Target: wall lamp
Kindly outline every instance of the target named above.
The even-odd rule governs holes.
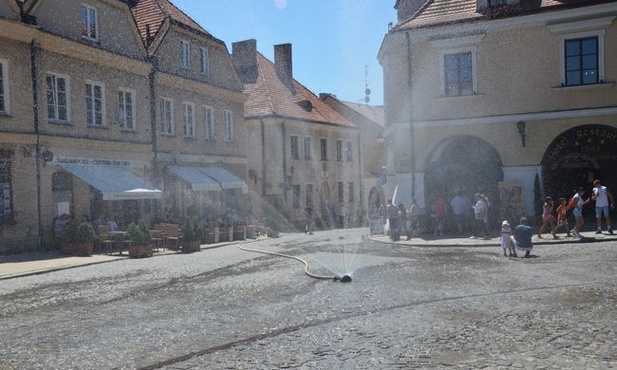
[[[515,125],[517,125],[517,129],[521,139],[521,143],[522,147],[525,147],[526,145],[526,122],[524,121],[520,121]]]

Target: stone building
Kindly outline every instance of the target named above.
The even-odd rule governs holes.
[[[246,166],[242,87],[224,43],[214,37],[166,0],[90,0],[86,1],[18,0],[0,0],[0,253],[23,251],[50,245],[54,238],[54,218],[66,212],[77,219],[115,217],[123,224],[141,219],[152,221],[162,218],[169,209],[177,219],[202,209],[190,207],[194,204],[220,205],[226,197],[235,199],[244,193]]]
[[[247,129],[247,158],[250,190],[257,196],[253,198],[257,208],[261,209],[260,201],[264,200],[276,216],[266,213],[266,218],[286,219],[293,225],[299,226],[304,223],[306,207],[311,208],[318,225],[322,227],[339,227],[354,224],[363,217],[359,193],[362,180],[360,162],[360,138],[357,126],[327,105],[293,77],[291,44],[274,45],[274,62],[270,61],[257,51],[255,39],[233,43],[232,51],[233,60],[248,97],[244,113]]]
[[[385,36],[378,57],[383,67],[386,117],[386,140],[390,149],[388,158],[389,184],[398,184],[404,198],[415,197],[421,206],[428,206],[438,194],[449,198],[459,189],[469,194],[479,191],[487,194],[491,200],[494,220],[504,217],[513,219],[521,214],[534,215],[534,198],[544,194],[557,197],[573,195],[575,187],[582,186],[591,189],[593,180],[598,178],[610,188],[617,189],[617,87],[614,82],[617,77],[617,1],[445,0],[397,0],[398,21]]]

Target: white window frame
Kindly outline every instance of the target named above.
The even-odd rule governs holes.
[[[441,50],[440,55],[440,63],[441,89],[441,96],[451,98],[468,96],[477,94],[477,77],[476,68],[477,64],[476,59],[476,46],[468,47],[453,49]],[[471,60],[472,86],[471,93],[467,94],[453,95],[446,95],[446,82],[445,59],[446,55],[462,54],[464,53],[471,53]]]
[[[355,186],[354,182],[348,182],[348,190],[347,201],[348,203],[352,203],[355,202]]]
[[[191,52],[190,42],[186,40],[180,40],[180,67],[187,69],[191,68],[190,67],[190,50]]]
[[[57,123],[69,123],[70,115],[70,103],[69,99],[70,95],[70,88],[68,76],[51,72],[47,72],[45,81],[46,85],[46,103],[48,112],[47,116],[50,122]],[[49,85],[47,81],[50,78],[54,79],[52,85],[53,91],[51,91],[53,101],[52,107],[54,112],[50,112],[50,107],[49,100],[50,96]],[[58,91],[58,80],[62,79],[64,82],[65,90],[62,92],[64,96],[63,102],[60,96],[60,91]],[[64,106],[66,118],[61,118],[60,113],[60,108]]]
[[[132,89],[124,88],[119,88],[118,93],[118,101],[117,122],[121,130],[128,131],[136,131],[136,91]],[[127,96],[131,96],[131,102],[127,104]],[[129,108],[127,111],[127,107]]]
[[[195,107],[194,103],[190,102],[183,102],[183,106],[184,128],[184,137],[196,137],[195,120]]]
[[[214,126],[215,126],[214,115],[214,110],[212,107],[208,106],[204,106],[204,135],[206,140],[210,141],[214,141],[215,137]]]
[[[308,136],[305,136],[303,140],[304,154],[304,160],[308,161],[313,160],[314,154],[313,156],[313,152],[312,137]]]
[[[106,127],[105,91],[105,87],[103,83],[87,80],[86,80],[85,85],[86,110],[85,108],[86,115],[86,122],[88,126],[95,127]],[[100,90],[100,111],[96,109],[96,105],[97,99],[94,93],[97,88],[101,89]],[[89,96],[88,91],[88,86],[92,86],[92,96]],[[100,122],[96,122],[98,118],[100,118]]]
[[[160,100],[160,108],[161,130],[161,134],[165,136],[173,136],[175,130],[174,123],[174,103],[172,99],[161,97]]]
[[[84,39],[92,41],[98,42],[99,38],[98,15],[98,9],[90,5],[85,4],[81,4],[80,11],[80,20],[83,28],[81,34]],[[94,34],[91,33],[92,22],[94,22]],[[84,19],[84,11],[86,12],[85,15],[86,19]],[[93,19],[91,19],[91,15],[93,15]]]
[[[598,84],[605,83],[605,61],[604,57],[605,41],[605,29],[592,31],[582,32],[561,35],[559,36],[560,56],[560,85],[566,87],[576,87],[593,86],[594,84],[566,85],[566,71],[565,48],[566,41],[586,38],[597,37],[598,43]]]
[[[209,49],[205,47],[201,47],[203,48],[200,48],[200,71],[202,75],[209,76],[210,74],[210,64],[209,53]]]
[[[300,147],[299,136],[295,135],[290,135],[290,159],[295,160],[299,160],[300,158]]]
[[[2,103],[0,106],[0,114],[10,114],[10,105],[9,82],[9,69],[8,60],[0,59],[0,78],[2,79],[0,82],[0,100]]]
[[[336,142],[336,161],[340,162],[341,161],[342,161],[344,156],[343,151],[344,153],[343,144],[343,140],[337,139]]]
[[[353,162],[353,143],[351,140],[347,140],[345,144],[345,158],[347,162]]]
[[[232,142],[234,140],[234,136],[233,117],[232,112],[228,110],[224,110],[223,112],[224,118],[224,141],[228,142]]]

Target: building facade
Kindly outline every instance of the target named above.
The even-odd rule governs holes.
[[[244,96],[230,56],[223,42],[215,38],[166,0],[121,1],[117,0],[57,1],[47,0],[27,1],[1,0],[0,5],[0,205],[0,253],[17,252],[51,246],[54,239],[54,219],[65,213],[75,218],[105,219],[113,216],[122,226],[138,220],[153,221],[173,217],[176,223],[186,216],[203,213],[202,203],[220,207],[223,200],[244,193],[246,168],[243,115]],[[187,179],[186,168],[201,177]]]
[[[361,174],[359,146],[360,140],[357,126],[327,105],[317,96],[293,78],[291,44],[274,45],[275,62],[271,62],[258,52],[255,39],[233,43],[232,52],[233,60],[248,97],[244,113],[248,133],[247,154],[249,176],[248,180],[256,208],[265,210],[266,223],[273,218],[290,222],[280,227],[301,227],[305,220],[305,213],[309,207],[318,227],[341,227],[355,224],[362,218],[360,190],[362,180]]]
[[[521,214],[534,215],[534,200],[544,195],[570,197],[579,185],[591,190],[593,179],[599,179],[610,188],[617,189],[617,172],[614,164],[617,157],[617,27],[617,1],[535,1],[517,0],[497,1],[472,0],[446,1],[398,0],[395,4],[400,18],[385,37],[378,57],[384,69],[386,120],[386,139],[389,148],[388,165],[390,184],[397,184],[405,199],[415,198],[420,206],[428,208],[437,195],[450,199],[458,190],[471,195],[477,192],[488,194],[495,219],[509,218],[512,223]]]

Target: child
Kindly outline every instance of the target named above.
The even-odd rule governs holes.
[[[546,226],[550,224],[550,230],[552,230],[552,234],[554,239],[558,239],[555,233],[555,226],[556,228],[554,216],[552,215],[553,207],[553,201],[550,196],[546,196],[545,201],[543,207],[542,219],[543,221],[542,225],[539,230],[537,237],[542,240],[542,232]]]
[[[560,203],[557,209],[557,225],[553,231],[554,235],[558,229],[565,227],[567,233],[567,237],[571,237],[571,235],[567,218],[567,214],[568,208],[566,198],[562,197],[559,200]]]
[[[501,232],[501,244],[503,251],[504,256],[517,257],[511,238],[511,228],[508,221],[504,220],[502,223]],[[506,253],[506,250],[508,250],[509,254]]]

